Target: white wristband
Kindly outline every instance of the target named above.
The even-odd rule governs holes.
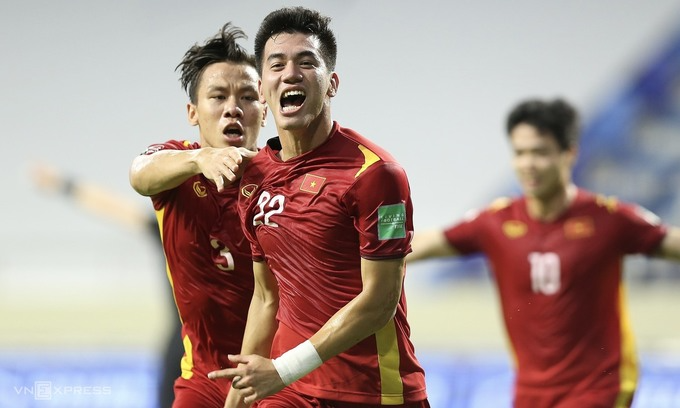
[[[307,340],[294,348],[286,352],[279,357],[272,360],[274,366],[285,385],[289,385],[320,366],[323,362],[318,353],[310,341]]]

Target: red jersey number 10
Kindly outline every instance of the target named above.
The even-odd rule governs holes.
[[[534,293],[541,293],[545,295],[552,295],[558,292],[560,288],[560,260],[558,255],[554,253],[545,253],[531,252],[528,256],[531,269],[530,274],[532,285],[532,289]]]

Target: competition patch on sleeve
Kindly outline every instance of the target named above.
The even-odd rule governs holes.
[[[405,224],[406,218],[406,211],[404,202],[397,204],[382,206],[378,208],[378,236],[379,240],[385,240],[403,238],[406,236],[406,228]]]
[[[165,147],[161,144],[155,144],[148,147],[147,148],[142,154],[143,155],[150,155],[159,151],[163,150]]]

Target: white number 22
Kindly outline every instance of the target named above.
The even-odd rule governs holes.
[[[272,216],[283,212],[284,208],[285,197],[281,195],[276,195],[272,197],[270,193],[263,190],[258,199],[258,205],[259,209],[253,218],[253,227],[262,224],[273,227],[278,227],[278,224],[269,220]]]

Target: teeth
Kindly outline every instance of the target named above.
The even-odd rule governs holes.
[[[297,109],[299,107],[297,106],[288,106],[286,107],[282,107],[282,111],[285,112]]]
[[[293,91],[288,91],[283,94],[283,97],[298,96],[305,96],[305,94],[303,91],[297,90],[291,90]]]

